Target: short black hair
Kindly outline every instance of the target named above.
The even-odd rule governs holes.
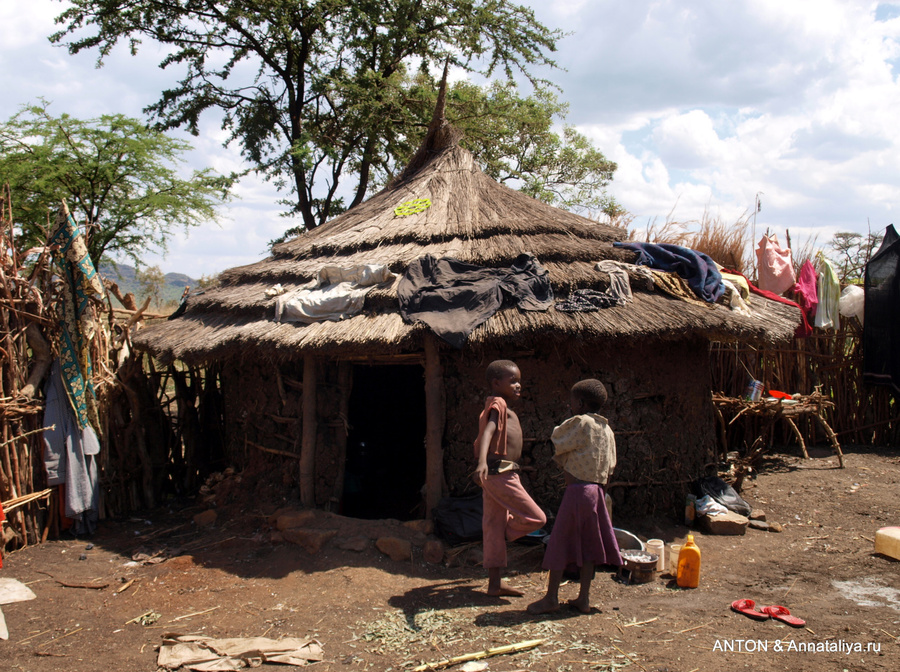
[[[607,391],[602,382],[596,379],[586,379],[578,382],[571,388],[571,393],[575,398],[579,399],[590,412],[595,412],[601,408],[607,401],[608,397]]]
[[[486,378],[488,383],[501,378],[506,373],[519,368],[512,360],[495,360],[489,364],[486,370]]]

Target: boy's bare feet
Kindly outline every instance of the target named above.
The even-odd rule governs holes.
[[[506,596],[511,597],[522,597],[524,593],[510,586],[504,582],[500,582],[499,585],[493,585],[489,584],[487,591],[487,595],[494,597]]]
[[[572,599],[568,600],[568,604],[579,611],[583,614],[589,614],[591,611],[591,607],[588,599],[584,599],[579,597],[580,598]]]
[[[527,612],[534,615],[555,612],[559,610],[559,604],[557,600],[554,600],[548,596],[546,596],[538,601],[528,605]]]

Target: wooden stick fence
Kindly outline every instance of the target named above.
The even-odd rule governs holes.
[[[732,397],[741,397],[750,379],[762,380],[766,391],[773,389],[788,393],[811,394],[817,390],[834,402],[834,406],[823,411],[828,423],[841,438],[841,442],[868,445],[894,445],[900,438],[900,410],[890,388],[863,384],[862,328],[856,318],[842,319],[839,331],[817,329],[810,337],[795,340],[789,345],[756,349],[746,345],[713,343],[710,350],[713,391]],[[747,436],[754,436],[759,428],[751,423],[759,421],[749,418]],[[805,428],[808,436],[815,436],[816,426],[810,425]]]
[[[113,293],[130,307],[124,310],[112,305],[111,298],[91,301],[96,328],[89,346],[101,426],[96,428],[100,441],[100,519],[159,505],[167,494],[195,492],[205,474],[195,465],[200,442],[208,450],[208,436],[196,421],[201,401],[214,395],[218,381],[216,369],[173,367],[159,371],[149,358],[126,353],[131,352],[129,334],[146,315],[129,294],[122,298],[116,287]],[[48,247],[26,256],[17,245],[9,188],[0,194],[0,504],[9,508],[0,537],[0,551],[24,547],[58,534],[65,521],[61,514],[58,488],[48,488],[43,461],[44,400],[41,392],[57,348],[59,296],[55,287]],[[209,423],[218,419],[207,413]]]

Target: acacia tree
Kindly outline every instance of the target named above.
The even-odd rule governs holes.
[[[65,27],[50,38],[56,43],[66,40],[70,53],[98,48],[100,64],[120,40],[126,41],[134,54],[142,39],[149,38],[170,48],[160,66],[184,68],[183,79],[146,110],[160,129],[184,127],[197,134],[201,114],[210,109],[220,109],[229,142],[239,142],[243,156],[268,179],[290,192],[289,210],[302,218],[302,228],[310,229],[363,200],[371,187],[387,176],[392,165],[409,153],[407,146],[427,117],[413,113],[422,99],[412,91],[407,69],[418,67],[422,71],[446,61],[469,72],[485,75],[524,76],[540,91],[547,83],[533,76],[533,68],[554,64],[548,57],[561,34],[538,23],[530,9],[506,0],[155,0],[151,3],[135,3],[128,0],[72,0],[72,6],[56,19]],[[556,156],[582,152],[584,144],[570,131],[561,139]],[[492,127],[490,115],[481,115],[484,137],[503,135],[508,148],[514,144],[515,133]],[[536,168],[520,150],[503,157],[524,174]],[[348,204],[340,195],[339,186],[345,179],[357,180]],[[541,165],[548,175],[560,176],[566,171]]]
[[[549,89],[538,89],[532,96],[522,97],[513,82],[495,82],[482,87],[467,81],[457,81],[448,88],[445,100],[445,114],[462,133],[461,144],[471,151],[490,177],[550,204],[573,210],[602,212],[613,218],[623,212],[618,203],[605,192],[617,166],[591,145],[588,139],[571,126],[564,126],[561,135],[553,131],[555,121],[564,119],[567,109]],[[429,73],[417,72],[399,82],[405,105],[397,107],[393,123],[385,129],[384,141],[392,152],[373,157],[369,171],[369,192],[383,186],[407,166],[431,120],[438,93],[438,85]],[[278,243],[304,231],[303,225],[290,228],[271,243]]]
[[[86,238],[91,259],[97,266],[105,252],[127,257],[139,266],[142,256],[150,249],[166,250],[166,240],[178,226],[191,227],[217,218],[216,206],[228,199],[234,176],[218,176],[208,169],[195,171],[186,179],[178,177],[182,154],[190,149],[190,144],[148,128],[138,120],[119,115],[106,115],[85,122],[66,115],[52,117],[44,104],[24,108],[0,127],[0,182],[8,182],[17,208],[17,223],[22,232],[20,239],[25,247],[40,246],[46,241],[48,225],[64,198],[77,219],[86,223]]]
[[[852,232],[840,232],[835,234],[829,245],[832,251],[832,259],[836,265],[840,283],[859,282],[864,278],[866,265],[874,252],[878,249],[883,239],[883,234],[870,232],[866,236]]]

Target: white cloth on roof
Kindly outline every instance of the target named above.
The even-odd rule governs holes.
[[[599,262],[595,266],[596,270],[607,273],[610,278],[610,285],[608,293],[622,299],[626,302],[632,301],[633,297],[627,270],[629,266],[638,267],[632,264],[627,264],[613,260],[604,260]]]
[[[396,277],[385,265],[375,264],[362,264],[349,267],[325,266],[320,269],[315,280],[290,293],[279,296],[276,300],[276,308],[275,321],[309,323],[328,320],[336,321],[355,315],[362,310],[366,294],[377,285],[392,280]]]
[[[722,281],[726,291],[721,301],[733,311],[745,315],[753,315],[748,305],[742,297],[740,289],[730,280],[723,276]]]

